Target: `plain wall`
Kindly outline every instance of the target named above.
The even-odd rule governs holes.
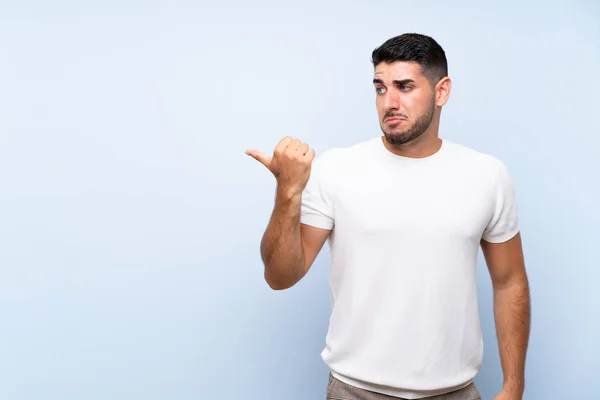
[[[329,315],[327,246],[305,279],[288,291],[274,292],[265,284],[258,246],[273,207],[275,181],[266,169],[243,153],[248,147],[270,152],[283,136],[299,137],[318,150],[350,145],[379,135],[372,83],[371,51],[389,37],[409,31],[432,35],[446,49],[453,86],[450,99],[442,114],[441,136],[504,160],[515,180],[526,261],[531,287],[533,316],[525,399],[600,399],[600,308],[598,248],[600,244],[599,133],[600,7],[596,1],[512,2],[492,6],[476,2],[306,2],[299,4],[227,2],[217,6],[197,2],[99,1],[93,2],[1,1],[0,25],[0,399],[323,399],[328,371],[321,358]],[[501,388],[502,378],[495,336],[490,278],[480,256],[478,278],[486,361],[476,380],[484,399],[492,399]]]

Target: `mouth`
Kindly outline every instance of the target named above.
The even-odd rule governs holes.
[[[384,123],[391,125],[400,123],[406,121],[406,119],[398,117],[391,117],[384,120]]]

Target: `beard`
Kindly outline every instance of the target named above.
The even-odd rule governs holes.
[[[412,142],[421,136],[429,127],[433,119],[435,108],[435,104],[433,101],[428,109],[416,119],[412,126],[401,132],[385,132],[383,122],[380,126],[387,142],[392,145],[401,145]],[[388,117],[391,115],[386,115],[384,119]]]

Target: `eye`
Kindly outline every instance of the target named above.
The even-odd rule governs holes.
[[[380,87],[376,88],[376,90],[377,94],[381,94],[385,93],[386,89],[385,87]]]
[[[402,85],[400,88],[401,91],[406,92],[410,90],[411,90],[412,87],[409,85]]]

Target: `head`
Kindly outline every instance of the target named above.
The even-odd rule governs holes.
[[[399,145],[412,142],[427,132],[437,135],[441,108],[446,102],[450,92],[451,83],[448,77],[447,61],[444,50],[435,40],[428,36],[412,33],[393,37],[374,50],[372,54],[372,60],[374,68],[374,84],[376,92],[376,103],[380,125],[388,144]]]

